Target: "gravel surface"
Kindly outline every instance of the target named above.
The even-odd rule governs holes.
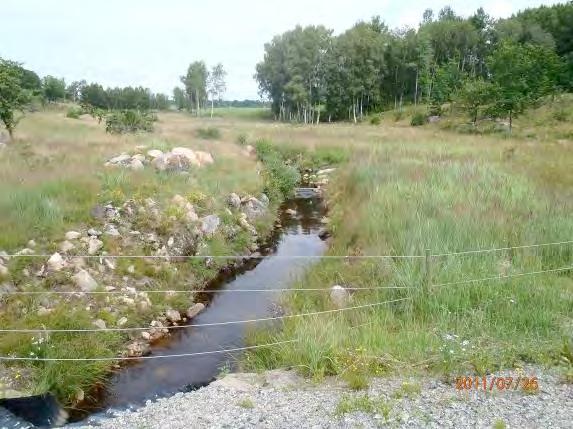
[[[116,412],[114,417],[97,420],[97,426],[79,426],[86,428],[206,428],[337,428],[408,427],[456,428],[465,427],[573,428],[573,385],[564,383],[553,371],[524,368],[523,375],[538,377],[539,390],[535,393],[524,392],[521,388],[516,391],[457,391],[455,385],[445,383],[434,378],[388,378],[374,379],[368,391],[353,392],[332,379],[320,384],[313,384],[300,378],[290,371],[270,371],[263,374],[232,374],[194,392],[180,394],[148,403],[137,411]],[[351,398],[363,398],[366,394],[369,399],[361,403],[373,405],[368,411],[356,411],[357,407]],[[349,405],[344,414],[340,409],[343,404]]]

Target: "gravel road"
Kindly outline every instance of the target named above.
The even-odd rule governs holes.
[[[147,403],[144,407],[136,411],[116,412],[113,417],[98,420],[98,426],[81,426],[85,428],[115,429],[120,428],[287,428],[340,428],[407,427],[458,428],[462,427],[497,428],[511,427],[530,428],[573,428],[573,385],[567,384],[553,371],[525,368],[523,374],[538,377],[539,390],[535,393],[527,393],[520,389],[516,391],[500,391],[495,388],[493,392],[456,390],[455,386],[432,378],[388,378],[374,379],[368,391],[356,392],[348,390],[340,383],[330,379],[317,385],[304,380],[290,371],[270,371],[263,374],[230,374],[206,387],[190,393],[179,393],[174,396]],[[365,394],[370,399],[359,401],[367,411],[355,411],[360,407],[353,398],[364,398]]]

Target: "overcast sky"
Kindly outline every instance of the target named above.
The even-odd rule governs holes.
[[[68,81],[85,79],[89,82],[96,81],[106,86],[142,85],[156,92],[171,93],[190,62],[203,59],[209,67],[221,61],[228,73],[226,99],[258,98],[257,85],[253,78],[255,64],[262,59],[265,43],[275,35],[290,29],[297,25],[322,24],[338,33],[352,26],[356,21],[378,15],[392,28],[402,26],[416,26],[426,8],[431,8],[436,12],[449,3],[457,13],[467,16],[481,6],[491,15],[504,18],[521,9],[558,2],[543,0],[469,0],[459,1],[421,0],[292,0],[285,1],[265,0],[98,0],[0,0],[0,57],[19,61],[42,76],[49,74],[63,77]]]

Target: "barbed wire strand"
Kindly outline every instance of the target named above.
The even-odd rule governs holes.
[[[573,244],[573,240],[568,240],[568,241],[534,244],[524,245],[499,248],[483,249],[454,252],[449,253],[433,254],[429,255],[432,257],[440,257],[460,255],[493,252],[508,250],[521,249],[543,247],[569,244]]]
[[[186,357],[201,356],[215,354],[236,352],[280,345],[297,342],[300,340],[293,340],[283,341],[252,346],[238,347],[229,349],[225,349],[208,351],[191,353],[174,354],[164,355],[153,355],[137,357],[121,357],[83,358],[53,358],[31,357],[22,357],[0,356],[0,361],[114,361],[137,360],[146,359],[144,360],[171,358]]]
[[[151,326],[146,327],[108,328],[99,329],[97,328],[75,329],[0,329],[0,333],[56,333],[54,332],[66,333],[113,332],[144,331],[154,329],[179,329],[205,327],[220,326],[278,320],[300,317],[328,314],[363,308],[368,308],[411,299],[411,297],[406,297],[392,300],[355,306],[336,309],[312,312],[261,318],[206,323],[168,326],[157,327]]]
[[[573,266],[568,266],[570,267],[565,267],[547,270],[519,273],[505,275],[501,275],[490,277],[475,279],[452,282],[443,283],[437,284],[432,284],[431,287],[439,287],[453,285],[472,283],[485,281],[496,280],[502,280],[508,278],[518,277],[530,275],[534,275],[546,273],[557,272],[564,271],[573,270]]]
[[[152,294],[164,293],[168,294],[189,293],[195,294],[208,293],[220,293],[235,292],[239,293],[258,292],[269,292],[312,291],[330,291],[330,288],[278,288],[276,289],[216,289],[194,290],[140,290],[135,292],[139,294],[145,293]],[[134,295],[134,291],[124,291],[113,290],[109,291],[5,291],[0,291],[0,297],[14,295],[42,295],[47,294],[70,295],[95,295],[99,294],[110,295]],[[344,289],[353,291],[366,290],[382,290],[405,289],[415,288],[411,286],[379,286],[377,287],[345,287]]]

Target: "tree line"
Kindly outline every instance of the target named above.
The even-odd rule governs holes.
[[[179,110],[188,110],[194,112],[197,116],[201,115],[201,111],[206,109],[207,104],[210,99],[211,111],[211,117],[213,116],[213,112],[216,102],[220,103],[226,90],[226,83],[225,79],[227,74],[222,64],[218,63],[209,71],[204,61],[195,61],[189,65],[186,73],[180,79],[184,87],[175,87],[173,91],[173,98],[175,106]]]
[[[390,30],[378,16],[367,22],[359,22],[340,35],[333,35],[333,31],[322,26],[297,27],[273,38],[265,47],[264,59],[256,67],[256,75],[261,95],[268,97],[276,119],[309,123],[330,120],[348,119],[355,122],[369,113],[391,108],[399,109],[406,103],[431,105],[431,114],[439,114],[442,104],[457,101],[466,108],[473,121],[477,120],[478,111],[485,110],[491,116],[512,118],[541,97],[559,91],[573,91],[573,1],[565,4],[525,10],[507,19],[494,20],[481,7],[472,16],[464,18],[456,14],[451,7],[444,7],[435,18],[433,10],[426,10],[417,29],[408,28]]]

